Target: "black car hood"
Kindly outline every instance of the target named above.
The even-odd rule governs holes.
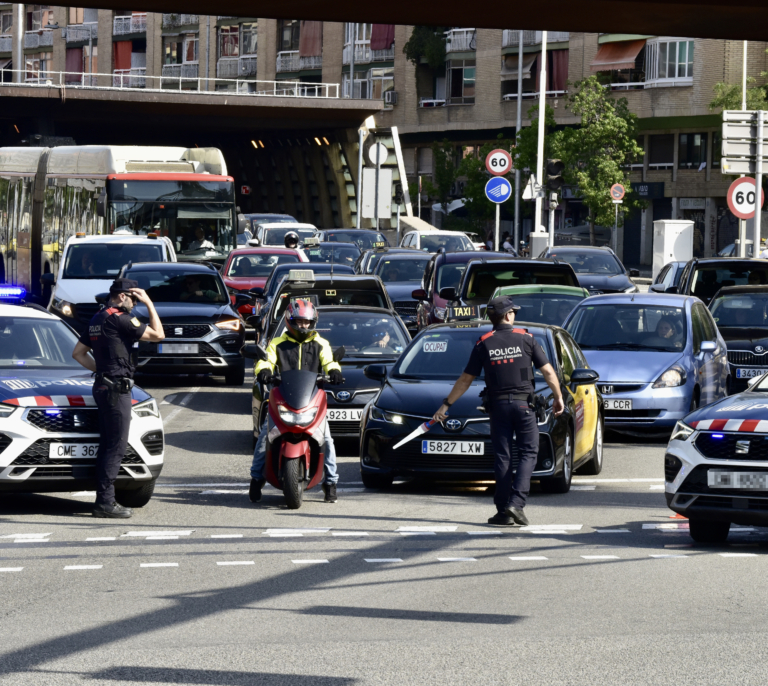
[[[91,396],[94,379],[91,373],[84,370],[80,371],[76,369],[60,370],[35,370],[31,368],[23,369],[0,369],[0,402],[6,402],[20,398],[40,396],[45,397],[55,396],[68,397],[68,404],[79,404],[79,401],[71,401],[82,396]],[[151,396],[135,385],[132,390],[132,399],[137,402],[149,399]]]
[[[161,303],[155,303],[155,308],[160,318],[163,323],[179,323],[186,321],[193,320],[197,322],[206,320],[215,321],[223,316],[238,317],[229,303],[202,303],[198,302],[178,303]],[[146,307],[141,304],[137,304],[132,313],[144,322],[148,321],[148,313]]]
[[[414,300],[412,296],[413,291],[421,287],[418,282],[393,282],[385,284],[385,287],[392,301],[401,301]]]
[[[589,274],[577,274],[577,278],[580,285],[588,290],[611,291],[622,291],[633,286],[633,283],[626,274],[607,275]]]
[[[761,345],[764,350],[768,350],[768,329],[756,328],[719,327],[719,330],[726,343],[728,349],[739,350],[753,350],[755,346]]]

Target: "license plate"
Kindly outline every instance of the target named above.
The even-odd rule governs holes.
[[[98,450],[98,444],[68,443],[51,443],[49,447],[49,458],[63,460],[68,459],[96,458]]]
[[[604,409],[609,410],[613,410],[632,411],[632,400],[616,399],[605,399],[604,402]]]
[[[726,471],[708,470],[708,487],[713,488],[743,489],[752,490],[768,490],[768,472],[730,472]]]
[[[327,412],[327,417],[329,421],[359,421],[362,416],[362,409],[355,409],[333,410],[329,409]]]
[[[161,354],[197,354],[199,351],[199,344],[195,343],[173,343],[169,344],[158,344],[158,352]]]
[[[740,379],[745,379],[752,378],[760,376],[766,372],[766,369],[758,369],[738,368],[736,371],[736,377]]]
[[[480,455],[484,455],[484,442],[449,441],[431,440],[422,440],[422,454]]]

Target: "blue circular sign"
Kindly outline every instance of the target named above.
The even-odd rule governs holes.
[[[487,198],[492,202],[498,204],[502,203],[509,199],[512,195],[512,187],[509,181],[502,177],[494,177],[489,180],[485,187],[485,193]]]

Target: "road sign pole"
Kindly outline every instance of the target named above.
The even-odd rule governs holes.
[[[362,127],[359,130],[359,144],[358,167],[357,192],[356,195],[357,210],[356,215],[356,228],[361,229],[362,207],[362,178],[363,174],[364,134]]]
[[[543,183],[544,155],[545,119],[546,112],[547,60],[547,31],[542,31],[540,80],[538,141],[537,156],[536,179],[538,183]],[[534,221],[534,231],[539,231],[541,226],[543,199],[541,196],[536,198]]]
[[[549,234],[548,244],[550,248],[554,247],[554,223],[555,213],[550,199],[549,211],[548,224],[548,236]]]
[[[763,143],[764,119],[765,112],[761,110],[757,112],[757,154],[756,158],[755,191],[755,210],[753,244],[753,253],[752,257],[758,257],[760,252],[761,230],[762,198],[763,157]]]
[[[521,29],[518,34],[519,45],[518,48],[518,70],[517,93],[516,124],[516,135],[515,133],[516,144],[519,138],[522,122],[522,91],[524,44],[524,33]],[[521,237],[520,226],[520,187],[522,170],[515,167],[515,203],[514,210],[515,214],[514,223],[514,247],[517,252],[519,249]]]
[[[495,234],[494,243],[495,251],[498,252],[500,247],[500,204],[496,204],[495,221]]]
[[[400,243],[401,238],[400,219],[400,204],[398,204],[397,207],[397,220],[396,229],[397,233],[396,234],[397,238],[396,240],[398,246]]]
[[[617,242],[618,222],[619,202],[615,202],[615,220],[612,239],[612,248],[615,254],[617,251]]]

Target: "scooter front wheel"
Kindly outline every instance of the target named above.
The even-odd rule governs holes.
[[[304,468],[303,459],[286,459],[283,466],[283,492],[288,509],[298,509],[301,507],[304,489]]]

